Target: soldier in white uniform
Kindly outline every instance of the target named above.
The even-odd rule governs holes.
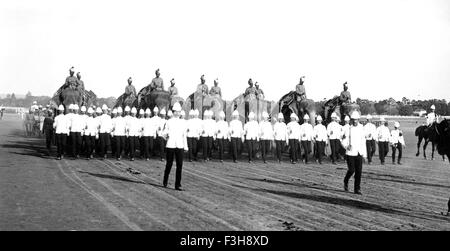
[[[291,120],[292,121],[287,124],[287,130],[289,142],[290,154],[290,159],[292,164],[296,164],[298,160],[298,152],[300,133],[300,125],[298,122],[298,116],[294,113],[293,112],[290,116]]]
[[[145,117],[145,110],[143,109],[139,109],[138,124],[139,122],[139,134],[138,138],[140,157],[142,159],[147,159],[144,152],[145,152],[144,147],[143,127],[143,125]]]
[[[58,109],[59,113],[55,118],[53,126],[54,130],[55,129],[57,148],[57,159],[60,160],[64,157],[64,152],[66,145],[67,136],[69,135],[69,130],[70,122],[64,114],[64,107],[63,105],[59,105]]]
[[[267,153],[268,153],[270,148],[270,144],[274,139],[274,132],[272,124],[268,121],[269,117],[268,113],[265,110],[262,114],[262,116],[263,120],[259,123],[259,134],[262,158],[264,163],[267,163],[266,158]]]
[[[153,150],[154,139],[156,135],[156,125],[151,117],[151,112],[149,108],[148,107],[145,111],[145,116],[146,117],[141,120],[142,124],[142,131],[143,151],[143,157],[148,161]]]
[[[346,137],[343,137],[342,144],[346,151],[348,171],[344,179],[344,190],[348,192],[348,182],[351,177],[355,174],[354,181],[354,193],[361,195],[361,186],[360,188],[362,171],[363,159],[367,156],[366,147],[366,141],[363,126],[359,123],[360,115],[358,111],[353,111],[351,115],[351,125],[348,130],[344,131]]]
[[[126,143],[126,121],[124,117],[122,115],[122,107],[118,107],[117,110],[117,115],[112,121],[112,129],[115,140],[114,140],[116,145],[115,148],[116,149],[115,156],[118,161],[120,161],[122,156],[122,152],[124,151]]]
[[[99,117],[99,141],[100,147],[99,152],[99,156],[102,156],[104,160],[105,159],[107,158],[107,152],[108,148],[110,145],[110,135],[112,128],[112,124],[111,117],[107,114],[108,112],[108,108],[105,104],[102,106],[102,110],[103,114]]]
[[[338,152],[340,145],[340,139],[342,130],[342,126],[337,122],[338,118],[337,114],[333,112],[331,116],[332,120],[332,121],[327,127],[327,134],[329,139],[331,152],[331,156],[332,164],[336,165],[336,163],[338,156]]]
[[[284,117],[282,113],[278,113],[278,121],[275,123],[274,128],[274,137],[276,145],[276,152],[278,163],[280,163],[282,159],[282,152],[284,145],[284,144],[288,145],[288,140],[287,127],[284,121]]]
[[[208,162],[212,157],[212,146],[216,130],[215,128],[216,126],[216,122],[212,119],[213,113],[213,112],[209,110],[205,110],[202,123],[202,131],[201,135],[203,154],[204,161]]]
[[[403,136],[403,132],[400,129],[400,123],[395,121],[394,126],[394,130],[391,131],[390,139],[390,143],[392,148],[392,164],[395,165],[396,150],[398,150],[398,158],[397,162],[400,166],[401,165],[402,151],[405,146],[405,141]]]
[[[376,137],[376,129],[375,125],[371,122],[372,118],[370,114],[366,116],[367,122],[364,126],[364,130],[366,139],[366,143],[367,153],[368,163],[370,166],[372,162],[372,158],[376,150],[376,145],[375,141]]]
[[[79,109],[78,105],[74,104],[73,109],[74,113],[70,116],[70,129],[71,147],[71,151],[72,157],[77,158],[79,158],[80,152],[81,154],[81,149],[82,139],[81,134],[85,126],[85,122],[84,117],[78,114]]]
[[[222,110],[219,114],[219,118],[216,124],[215,130],[215,136],[217,140],[219,151],[219,156],[220,162],[223,162],[224,151],[225,147],[225,142],[229,140],[229,135],[228,128],[229,130],[229,125],[227,121],[225,121],[225,114]]]
[[[189,115],[189,119],[187,122],[187,133],[188,149],[189,147],[188,153],[188,157],[190,162],[194,161],[193,160],[197,161],[197,147],[201,132],[201,122],[196,114],[195,110],[190,110]]]
[[[381,162],[381,166],[385,164],[385,158],[389,150],[389,146],[390,132],[387,126],[387,123],[383,116],[380,120],[381,124],[380,125],[377,129],[377,134],[376,132],[377,137],[379,153],[379,157]]]
[[[137,148],[139,144],[140,126],[140,122],[138,118],[137,117],[137,110],[134,106],[131,110],[131,116],[126,120],[126,124],[127,138],[129,146],[129,156],[131,161],[134,161],[136,149]]]
[[[94,118],[93,117],[94,110],[90,107],[89,106],[88,112],[88,116],[86,119],[85,123],[84,138],[86,150],[86,156],[89,160],[93,158],[93,151],[95,147],[95,140],[98,135],[98,121]]]
[[[256,143],[259,142],[259,125],[257,121],[255,119],[255,114],[251,111],[248,116],[249,120],[244,126],[244,133],[247,145],[248,151],[249,164],[250,163],[252,163],[256,150]]]
[[[229,132],[231,144],[231,151],[234,164],[238,162],[238,152],[240,152],[241,146],[241,140],[243,143],[244,139],[243,136],[244,134],[242,122],[239,119],[239,112],[235,109],[232,114],[232,120],[229,125]]]
[[[314,135],[314,129],[312,125],[310,123],[310,118],[308,114],[305,114],[303,118],[304,122],[300,127],[300,135],[299,139],[301,143],[301,146],[304,152],[303,159],[304,159],[304,163],[307,164],[309,163],[309,155],[311,152],[311,142],[313,141]]]
[[[166,151],[167,149],[167,161],[163,181],[163,186],[167,188],[169,175],[171,170],[174,158],[176,162],[176,167],[175,190],[182,190],[181,181],[182,175],[182,171],[184,152],[188,150],[186,129],[183,123],[180,123],[180,116],[181,108],[180,103],[176,102],[173,107],[174,116],[169,120],[168,120],[164,129],[163,135],[167,140]]]
[[[316,119],[317,124],[314,127],[314,137],[316,152],[315,151],[316,156],[315,157],[319,164],[322,164],[322,157],[323,157],[325,153],[325,149],[327,142],[328,137],[326,128],[322,123],[323,119],[319,114]]]
[[[166,110],[163,108],[160,113],[160,117],[157,129],[158,143],[159,147],[160,157],[161,162],[165,161],[164,160],[166,144],[166,140],[163,136],[163,132],[167,121],[166,118]]]

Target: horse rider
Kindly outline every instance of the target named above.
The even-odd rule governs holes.
[[[246,88],[244,95],[244,97],[249,97],[249,95],[257,96],[256,95],[256,89],[253,85],[253,80],[251,78],[248,81],[248,85],[250,86]]]
[[[150,86],[150,92],[154,90],[160,91],[164,91],[164,85],[163,80],[160,76],[160,71],[158,68],[155,72],[156,77],[152,79]]]
[[[434,124],[437,120],[437,116],[435,110],[435,105],[433,105],[435,104],[431,105],[430,110],[431,108],[431,112],[427,114],[426,118],[427,118],[426,122],[428,127],[429,127]]]
[[[214,81],[214,85],[215,86],[211,87],[209,94],[212,96],[219,96],[221,99],[222,95],[221,88],[217,85],[219,84],[218,79],[215,79]]]
[[[296,85],[297,101],[299,102],[306,99],[306,93],[304,84],[304,80],[305,76],[301,76],[303,77],[300,77],[299,84]]]
[[[257,81],[255,84],[255,93],[257,98],[260,99],[264,99],[264,94],[263,90],[259,88],[259,84]]]
[[[375,144],[377,130],[375,126],[371,121],[372,120],[372,116],[370,114],[366,116],[367,122],[364,126],[364,130],[366,139],[366,144],[367,152],[368,164],[371,165],[372,161],[372,157],[374,154],[376,150],[376,142]]]
[[[127,98],[130,97],[136,97],[137,93],[136,95],[136,90],[133,84],[132,83],[132,79],[130,76],[127,81],[128,83],[128,84],[125,89],[125,94]]]
[[[201,81],[202,82],[198,85],[197,90],[197,91],[202,93],[204,96],[208,94],[208,86],[206,85],[204,75],[202,75],[200,79]]]
[[[171,84],[171,85],[168,89],[170,97],[177,96],[178,96],[178,90],[176,86],[175,88],[175,81],[173,77],[170,82]]]

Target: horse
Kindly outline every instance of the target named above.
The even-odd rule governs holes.
[[[445,119],[439,123],[436,123],[435,132],[436,130],[436,137],[437,141],[436,141],[438,153],[444,158],[445,154],[450,161],[450,121],[446,119]]]
[[[415,132],[415,136],[419,137],[418,138],[417,149],[416,157],[420,155],[420,146],[422,142],[424,139],[423,152],[424,159],[427,159],[426,154],[426,148],[429,142],[431,142],[432,146],[432,155],[431,160],[434,160],[434,157],[435,145],[437,141],[437,132],[436,127],[437,123],[435,122],[430,126],[423,125],[416,128]]]

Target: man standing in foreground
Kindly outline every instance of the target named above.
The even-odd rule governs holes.
[[[167,159],[163,182],[163,186],[167,188],[168,179],[173,163],[175,157],[176,164],[176,168],[175,189],[181,191],[181,182],[183,159],[184,151],[188,150],[187,142],[187,138],[185,124],[180,122],[180,117],[181,107],[178,102],[173,105],[173,111],[174,115],[171,119],[167,121],[163,134],[167,141],[166,148],[166,159]]]
[[[354,111],[351,115],[351,124],[348,130],[344,132],[345,136],[342,141],[343,146],[346,150],[347,162],[348,170],[346,175],[344,179],[344,190],[348,192],[348,182],[352,175],[355,174],[354,181],[354,193],[361,195],[361,188],[360,188],[362,169],[363,159],[367,156],[365,135],[363,126],[359,123],[360,115],[358,111]]]

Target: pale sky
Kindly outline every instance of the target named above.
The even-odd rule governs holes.
[[[138,91],[150,82],[156,68],[160,68],[167,89],[171,78],[175,78],[181,96],[186,97],[196,89],[200,76],[204,73],[208,85],[212,87],[214,78],[218,78],[225,99],[230,100],[244,92],[249,77],[259,82],[268,99],[276,101],[284,94],[295,88],[300,76],[305,75],[307,96],[316,100],[331,98],[341,91],[343,82],[348,81],[353,100],[357,97],[377,100],[392,97],[399,99],[404,96],[416,99],[440,98],[450,100],[450,0],[353,0],[275,1],[253,0],[230,0],[98,1],[65,1],[1,0],[0,5],[0,92],[25,94],[28,90],[37,95],[52,95],[64,81],[71,66],[82,73],[86,88],[93,90],[99,97],[118,96],[124,92],[127,78],[131,76]]]

